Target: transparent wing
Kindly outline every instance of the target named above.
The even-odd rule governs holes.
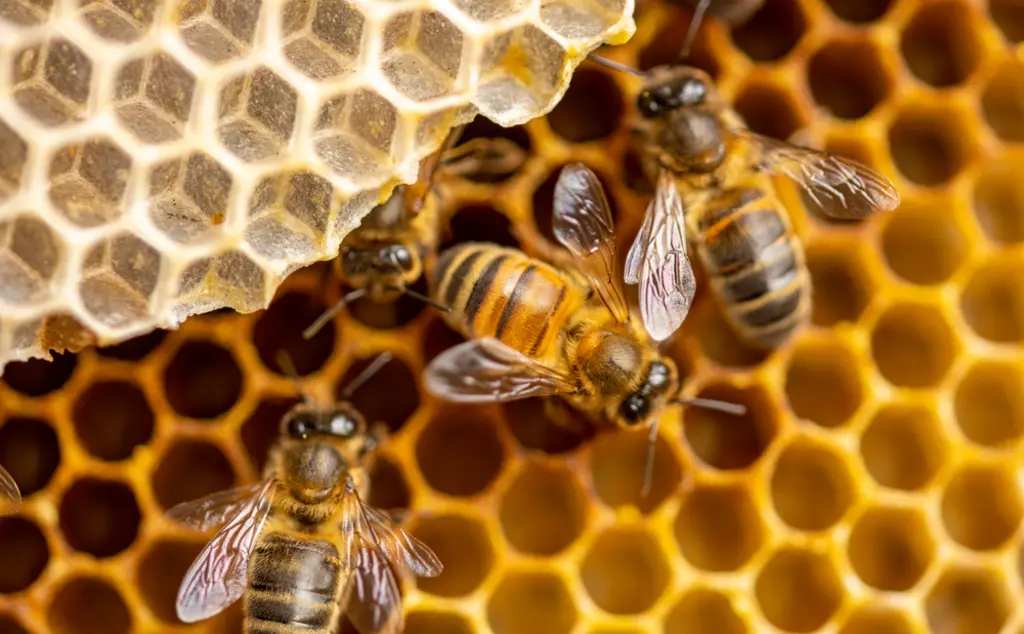
[[[394,524],[392,520],[379,510],[364,505],[367,520],[378,538],[380,546],[389,562],[396,566],[400,565],[417,577],[436,577],[443,571],[443,565],[430,548],[425,544]]]
[[[685,216],[683,203],[672,176],[663,170],[659,176],[657,191],[647,210],[643,226],[630,250],[626,270],[626,282],[639,284],[640,311],[645,328],[653,339],[661,341],[672,335],[684,321],[692,303],[696,287],[695,277],[686,250]]]
[[[21,495],[18,487],[12,476],[0,465],[0,502],[8,500],[17,504],[21,502]]]
[[[425,375],[425,385],[435,396],[456,402],[502,402],[540,396],[549,396],[575,392],[575,385],[570,377],[520,353],[495,339],[489,338],[468,341],[447,350],[434,359],[427,367]]]
[[[235,515],[266,487],[265,481],[216,493],[199,499],[178,504],[167,511],[167,518],[195,529],[203,531],[222,525],[230,518]]]
[[[527,152],[509,139],[498,138],[479,138],[473,139],[446,151],[443,156],[439,167],[445,175],[468,176],[503,176],[510,175],[519,169],[527,159]]]
[[[620,323],[626,323],[629,318],[629,312],[622,288],[616,277],[616,252],[612,216],[603,188],[593,172],[579,162],[564,166],[555,188],[554,199],[553,228],[556,239],[571,252],[579,269],[587,278],[614,318]]]
[[[246,585],[249,558],[270,510],[270,498],[273,481],[267,481],[258,493],[241,506],[199,555],[186,574],[179,589],[176,605],[178,618],[186,624],[203,620],[220,612],[242,596]]]
[[[761,155],[762,169],[772,174],[785,176],[802,186],[807,200],[814,211],[825,216],[841,219],[862,219],[876,212],[895,209],[900,203],[899,195],[894,185],[885,177],[868,167],[849,159],[765,137],[748,130],[737,130],[736,134],[755,146]]]

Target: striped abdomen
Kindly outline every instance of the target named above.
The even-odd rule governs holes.
[[[555,269],[518,251],[487,244],[465,244],[448,249],[439,259],[431,287],[432,299],[452,309],[445,315],[449,325],[468,338],[494,337],[518,351],[533,357],[544,357],[556,340],[567,318],[581,303],[580,291]]]
[[[341,564],[338,552],[333,544],[322,540],[300,538],[282,533],[268,532],[260,538],[250,559],[248,585],[245,597],[246,614],[244,631],[248,634],[281,634],[288,631],[297,634],[332,634],[336,626],[335,616],[339,608],[339,585],[341,581]]]
[[[715,207],[703,214],[698,223],[698,250],[716,293],[732,323],[749,344],[770,349],[784,343],[807,318],[809,302],[809,283],[801,247],[777,201],[763,192],[753,189],[742,189],[720,197]]]

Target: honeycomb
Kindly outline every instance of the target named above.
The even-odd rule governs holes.
[[[408,529],[436,549],[447,570],[405,591],[409,634],[565,634],[825,632],[832,634],[988,634],[1024,632],[1024,509],[1019,472],[1024,432],[1024,287],[1014,280],[1024,262],[1024,191],[1019,174],[1024,127],[1024,9],[1010,0],[769,0],[751,20],[731,33],[712,19],[702,29],[693,53],[755,130],[781,138],[797,135],[870,164],[897,182],[903,207],[860,225],[831,224],[804,215],[791,188],[782,187],[806,245],[815,289],[812,327],[772,354],[745,348],[728,329],[709,293],[700,291],[680,337],[667,347],[686,378],[685,393],[737,401],[749,407],[744,418],[691,409],[667,414],[660,429],[651,494],[639,499],[645,434],[613,431],[582,439],[549,424],[538,402],[467,408],[435,401],[418,382],[426,361],[459,339],[428,309],[406,298],[386,307],[358,301],[309,342],[300,331],[344,291],[322,281],[323,263],[291,275],[268,310],[244,316],[221,310],[113,347],[9,365],[0,384],[0,457],[26,492],[26,506],[0,524],[0,628],[2,634],[121,634],[240,631],[238,610],[190,628],[175,623],[173,603],[178,582],[208,536],[188,532],[163,518],[164,508],[257,477],[281,415],[298,397],[274,361],[279,348],[289,352],[307,390],[328,398],[384,350],[396,357],[353,396],[358,408],[394,431],[373,474],[372,504],[408,511]],[[626,137],[633,79],[589,64],[579,69],[565,98],[547,117],[508,131],[475,121],[469,136],[507,136],[531,152],[522,170],[502,182],[446,182],[443,192],[451,215],[447,243],[485,239],[543,255],[552,251],[551,196],[560,166],[579,159],[597,171],[608,187],[623,248],[633,240],[648,198]],[[645,68],[671,60],[688,25],[687,10],[652,0],[644,4],[632,42],[606,55]]]
[[[631,0],[135,0],[0,0],[0,279],[0,363],[98,344],[109,345],[159,327],[174,327],[187,316],[227,306],[245,312],[265,307],[285,275],[313,261],[333,257],[346,233],[399,182],[414,182],[420,159],[437,149],[450,129],[480,113],[505,126],[549,112],[563,93],[574,69],[600,42],[627,40],[634,30]]]

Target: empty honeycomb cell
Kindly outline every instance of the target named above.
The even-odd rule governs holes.
[[[116,461],[130,457],[135,447],[148,443],[153,433],[154,417],[144,394],[135,384],[121,381],[103,381],[92,384],[75,402],[72,417],[78,441],[92,455],[103,460]]]
[[[855,246],[811,244],[805,254],[812,287],[812,322],[819,326],[832,326],[841,322],[855,323],[871,300],[877,284],[869,274],[863,257]]]
[[[510,572],[501,581],[490,597],[487,607],[487,621],[494,634],[569,634],[578,618],[573,601],[561,579],[554,574],[543,572]]]
[[[893,0],[825,0],[828,6],[836,16],[844,20],[855,23],[869,23],[880,19],[888,10]]]
[[[271,446],[280,437],[282,417],[294,406],[301,401],[296,398],[270,398],[261,400],[253,412],[242,425],[240,432],[242,442],[253,464],[258,470],[262,470],[266,464]]]
[[[626,3],[621,0],[606,2],[601,11],[594,11],[567,0],[542,0],[541,7],[541,18],[545,25],[560,36],[567,38],[581,38],[598,36],[613,25],[607,18],[609,14],[606,10],[620,11]]]
[[[907,615],[900,610],[895,608],[870,605],[859,607],[850,617],[839,631],[839,634],[911,634],[915,631]]]
[[[112,327],[124,326],[145,317],[158,281],[161,264],[159,252],[151,245],[132,233],[119,233],[100,241],[86,254],[78,289],[86,310],[98,321]]]
[[[919,405],[897,403],[885,405],[874,417],[862,435],[860,447],[860,453],[869,474],[880,484],[887,487],[904,490],[913,490],[926,486],[944,464],[949,454],[948,443],[938,430],[942,427],[936,415],[930,408]]]
[[[59,269],[66,245],[46,224],[27,215],[23,215],[12,220],[0,223],[0,276],[5,282],[0,291],[0,301],[6,301],[13,305],[22,305],[39,302],[50,298],[55,275]]]
[[[751,59],[758,62],[776,61],[786,56],[797,44],[807,29],[807,20],[797,0],[766,0],[761,8],[745,23],[733,29],[732,38],[737,47]]]
[[[409,508],[411,500],[410,488],[399,465],[385,456],[378,456],[374,461],[370,473],[371,486],[368,503],[376,508],[391,510],[404,509]]]
[[[29,632],[17,621],[13,615],[7,615],[0,613],[0,634],[29,634]]]
[[[101,558],[114,556],[128,549],[136,540],[141,519],[140,511],[132,491],[126,484],[114,481],[88,478],[79,480],[66,490],[60,504],[60,529],[65,540],[74,549]]]
[[[789,404],[796,415],[826,427],[834,427],[843,424],[859,409],[863,396],[863,388],[857,368],[857,356],[838,342],[823,340],[805,340],[795,348],[787,371],[785,388]]]
[[[571,143],[583,143],[602,139],[612,134],[617,128],[623,113],[623,96],[614,80],[606,72],[582,68],[576,74],[566,94],[556,107],[547,116],[548,124],[555,133]],[[594,116],[581,117],[579,112],[594,108]]]
[[[92,76],[92,62],[83,50],[63,37],[56,37],[43,43],[32,45],[17,52],[13,61],[11,81],[14,85],[13,98],[25,113],[47,126],[55,126],[79,119],[83,116],[91,90]]]
[[[494,555],[488,532],[476,520],[456,515],[442,515],[419,518],[411,531],[413,535],[429,546],[444,564],[444,571],[436,577],[418,579],[417,584],[421,590],[441,597],[460,597],[469,594],[479,587],[492,568]]]
[[[463,616],[457,613],[416,610],[406,614],[404,631],[408,634],[473,634],[474,630],[471,623]]]
[[[353,4],[344,0],[321,0],[312,4],[312,11],[301,17],[308,22],[299,33],[316,38],[316,44],[329,46],[329,51],[318,51],[317,56],[311,56],[311,60],[325,60],[315,65],[297,63],[295,55],[288,55],[298,67],[314,78],[319,78],[340,73],[346,67],[338,65],[337,54],[343,56],[344,62],[354,62],[359,53],[365,22],[365,18]],[[319,72],[313,73],[309,70],[324,65],[332,71],[327,73]]]
[[[901,174],[915,184],[929,187],[942,185],[953,179],[971,159],[974,152],[972,145],[974,136],[958,112],[950,110],[940,105],[906,107],[898,114],[888,131],[888,142],[893,161]]]
[[[763,525],[758,510],[746,489],[733,485],[704,485],[696,488],[686,495],[675,521],[675,537],[684,558],[691,564],[700,569],[713,572],[721,572],[739,569],[759,550],[765,538]]]
[[[286,369],[279,366],[279,355],[283,352],[287,354],[296,372],[301,376],[307,376],[321,369],[328,359],[334,347],[336,337],[334,328],[325,328],[309,339],[303,338],[303,331],[323,313],[326,307],[320,299],[305,293],[289,292],[281,294],[267,310],[260,316],[253,329],[252,340],[265,367],[279,374],[286,375]]]
[[[177,441],[163,456],[152,474],[151,485],[157,501],[164,509],[168,509],[180,503],[195,500],[210,494],[228,489],[235,485],[235,475],[231,465],[219,448],[212,444],[196,440]]]
[[[1024,140],[1024,106],[1020,97],[1024,92],[1024,66],[1019,61],[1011,60],[1002,63],[989,80],[981,96],[982,112],[986,121],[1000,139],[1009,142],[1019,142]]]
[[[8,419],[0,425],[0,463],[15,479],[23,495],[30,495],[42,489],[49,483],[61,461],[61,452],[56,433],[49,423],[37,419],[16,417]]]
[[[97,353],[101,356],[110,359],[129,362],[137,362],[142,360],[157,348],[167,336],[167,330],[155,330],[110,346],[96,348]]]
[[[751,130],[784,141],[806,125],[804,118],[799,106],[788,89],[765,81],[755,80],[746,84],[735,98],[734,107],[745,123]]]
[[[501,121],[494,115],[498,112],[504,113],[501,119],[526,111],[536,109],[541,100],[547,100],[553,97],[561,69],[565,62],[566,50],[548,34],[533,24],[526,25],[498,35],[486,43],[481,60],[481,83],[474,103],[485,116]]]
[[[416,458],[421,472],[429,485],[438,491],[452,496],[470,496],[483,492],[497,476],[504,463],[504,448],[494,423],[478,416],[470,409],[452,408],[443,411],[433,419],[419,437],[416,444]]]
[[[209,155],[201,152],[193,152],[187,156],[166,160],[156,164],[149,175],[150,191],[148,210],[152,221],[160,231],[172,240],[183,245],[195,244],[218,237],[226,220],[228,201],[233,182],[231,174]]]
[[[45,537],[38,526],[28,519],[16,516],[3,518],[0,522],[0,557],[4,563],[0,570],[0,594],[14,594],[25,590],[32,586],[40,576],[50,560],[50,550]]]
[[[50,630],[55,634],[128,634],[132,626],[132,615],[127,604],[115,588],[106,581],[93,577],[75,577],[66,582],[57,590],[48,607],[47,620]]]
[[[956,542],[975,550],[986,550],[998,548],[1015,534],[1024,514],[1024,506],[1015,480],[1011,474],[998,467],[977,465],[962,468],[947,485],[942,497],[942,519],[947,532]]]
[[[1013,608],[1005,582],[994,571],[978,568],[964,568],[948,569],[940,578],[925,600],[925,614],[931,632],[935,634],[994,634],[1002,629]]]
[[[386,363],[371,377],[355,390],[350,399],[352,403],[369,423],[384,422],[392,432],[398,431],[419,407],[420,400],[415,377],[404,361],[393,357]],[[349,368],[337,385],[337,395],[340,399],[349,385],[378,358],[377,356],[357,361]],[[386,400],[379,397],[384,391],[390,395]]]
[[[763,613],[770,623],[783,631],[800,633],[815,631],[827,623],[839,608],[843,595],[843,587],[830,559],[824,555],[809,551],[786,547],[775,553],[758,574],[755,584],[755,595]]]
[[[662,6],[670,12],[659,26],[660,28],[655,36],[639,53],[636,64],[640,70],[649,70],[657,66],[674,63],[679,61],[690,25],[694,13],[672,6]],[[686,60],[686,64],[702,69],[712,77],[717,79],[720,73],[720,61],[708,51],[704,29],[698,29],[691,48],[690,55]]]
[[[410,99],[417,101],[426,101],[451,95],[462,64],[465,44],[462,32],[440,11],[423,11],[415,13],[400,13],[392,16],[390,23],[386,27],[386,51],[383,57],[381,69],[396,90]]]
[[[130,130],[137,139],[144,143],[156,144],[179,140],[184,134],[184,125],[188,122],[196,87],[196,77],[166,52],[158,52],[144,58],[131,61],[120,69],[116,80],[117,90],[116,113],[121,123]]]
[[[985,446],[1000,447],[1016,441],[1024,432],[1024,401],[1021,396],[1024,391],[1024,374],[1018,365],[1004,362],[981,361],[975,364],[962,379],[956,390],[954,405],[959,428],[970,441]]]
[[[594,491],[601,501],[610,506],[634,505],[643,513],[654,511],[664,501],[677,493],[683,480],[682,468],[667,441],[659,435],[655,443],[650,484],[646,494],[642,495],[649,451],[649,431],[639,429],[637,433],[623,432],[600,433],[591,443],[590,470]],[[669,415],[671,422],[665,421],[669,424],[676,424],[674,416]]]
[[[580,430],[586,430],[588,421],[585,416],[569,407],[560,407],[563,416],[567,416],[570,422],[568,426],[557,420],[552,420],[545,399],[534,398],[512,401],[504,405],[506,427],[521,447],[528,450],[535,450],[550,454],[562,454],[572,451],[588,440],[589,430],[581,434]]]
[[[180,9],[178,34],[187,46],[197,55],[213,63],[221,63],[240,56],[248,51],[248,45],[253,37],[259,13],[258,7],[252,7],[239,0],[220,0],[209,3],[182,3]]]
[[[878,320],[871,335],[872,356],[879,371],[892,384],[900,387],[921,388],[932,386],[942,381],[958,352],[959,342],[944,316],[933,307],[925,304],[899,303],[888,308]]]
[[[326,237],[331,213],[338,210],[335,203],[340,201],[331,183],[322,177],[305,170],[289,170],[271,174],[258,185],[249,203],[248,214],[249,223],[245,231],[246,242],[261,256],[276,261],[288,261],[298,258],[312,257],[316,253],[317,245]]]
[[[663,630],[664,634],[685,634],[693,632],[704,634],[744,634],[748,631],[743,621],[733,608],[730,599],[714,590],[702,588],[697,588],[688,591],[676,604],[666,619]]]
[[[16,192],[21,184],[24,168],[28,154],[28,147],[25,140],[2,119],[0,119],[0,201],[5,200]]]
[[[857,119],[865,116],[886,99],[891,89],[892,80],[886,68],[880,52],[876,45],[869,40],[852,39],[848,40],[838,39],[827,43],[815,52],[808,65],[808,79],[810,88],[816,103],[830,111],[832,115],[844,119]]]
[[[709,409],[689,407],[684,409],[683,426],[688,445],[700,460],[713,468],[725,470],[743,469],[753,464],[759,459],[775,436],[778,429],[775,411],[762,387],[756,386],[741,390],[725,386],[712,386],[701,391],[699,397],[720,400],[744,406],[747,412],[740,416]]]
[[[654,604],[665,590],[670,576],[665,554],[660,548],[656,540],[645,530],[630,528],[613,528],[601,534],[590,548],[581,565],[581,577],[588,594],[600,608],[612,614],[638,614],[646,611]]]
[[[459,209],[450,217],[448,230],[449,236],[442,244],[441,250],[466,242],[485,242],[515,248],[519,248],[519,242],[512,232],[511,223],[505,215],[491,206],[483,205],[470,205]]]
[[[889,268],[900,277],[914,284],[925,285],[942,283],[954,275],[966,258],[969,246],[950,209],[943,203],[937,201],[926,205],[904,204],[889,216],[882,237],[882,251]]]
[[[1019,342],[1024,339],[1024,290],[1019,283],[1020,262],[1016,258],[1010,257],[991,259],[979,268],[968,281],[960,297],[960,308],[964,318],[976,334],[991,341],[1003,343]]]
[[[923,516],[917,509],[875,507],[865,512],[854,524],[849,537],[849,559],[858,576],[867,584],[880,590],[900,592],[910,590],[918,583],[935,556],[935,541]]]
[[[565,466],[552,466],[538,462],[528,462],[516,477],[502,498],[499,516],[504,535],[509,544],[522,553],[543,556],[553,556],[568,547],[583,531],[586,519],[584,494],[573,473]]]
[[[186,542],[166,540],[160,540],[148,546],[145,552],[139,555],[135,576],[141,596],[148,608],[164,623],[179,624],[175,606],[179,586],[187,571],[203,547],[202,542]]]
[[[982,45],[976,29],[973,10],[958,0],[925,3],[918,10],[904,30],[901,39],[901,53],[911,72],[921,80],[935,87],[948,87],[964,82],[979,64]]]
[[[210,342],[192,339],[182,344],[164,371],[163,382],[169,404],[179,415],[200,419],[213,419],[227,412],[237,402],[241,392],[243,377],[235,359],[230,352]]]
[[[60,389],[71,377],[77,364],[76,355],[55,353],[51,362],[34,359],[24,361],[12,362],[5,367],[1,379],[12,389],[27,396],[37,397],[45,395]]]
[[[1015,168],[1016,161],[999,160],[988,166],[979,176],[974,186],[973,201],[973,211],[978,223],[988,239],[1000,244],[1013,244],[1024,242],[1024,189]],[[1020,71],[1024,75],[1024,67]]]
[[[1015,0],[989,0],[988,7],[994,25],[1002,31],[1004,37],[1011,42],[1019,42],[1024,40],[1024,8]]]
[[[157,7],[157,2],[153,0],[102,0],[98,2],[82,2],[83,8],[79,15],[94,33],[107,40],[121,44],[125,44],[135,41],[144,35],[152,25]]]
[[[817,531],[828,529],[839,521],[853,502],[856,493],[855,484],[843,456],[829,446],[806,440],[797,440],[785,448],[779,456],[771,476],[772,502],[776,512],[783,521],[798,530]]]
[[[80,227],[95,227],[114,221],[123,214],[122,198],[126,190],[133,162],[129,154],[111,140],[103,137],[96,137],[78,144],[64,147],[55,154],[50,166],[49,200],[68,221]]]
[[[452,4],[464,15],[478,22],[486,22],[499,19],[506,19],[522,11],[529,6],[528,0],[453,0]]]
[[[221,92],[219,109],[220,115],[218,134],[221,141],[234,155],[247,162],[261,161],[279,155],[288,144],[292,136],[295,123],[298,98],[294,88],[266,67],[259,67],[243,76],[227,81]]]

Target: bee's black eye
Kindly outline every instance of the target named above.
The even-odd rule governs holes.
[[[304,440],[308,438],[315,432],[316,426],[314,421],[307,417],[299,415],[293,418],[288,422],[287,430],[290,437],[299,440]]]
[[[624,399],[620,406],[620,414],[626,424],[631,426],[640,422],[646,418],[648,407],[647,399],[642,394],[634,394]]]
[[[328,433],[334,436],[345,438],[351,438],[356,432],[357,426],[354,420],[348,415],[339,413],[333,416],[330,421],[328,427]]]
[[[655,117],[670,111],[685,107],[699,106],[707,96],[707,85],[702,81],[693,77],[688,77],[681,80],[674,80],[651,87],[641,92],[637,100],[637,107],[642,116],[646,118]]]
[[[413,260],[412,255],[408,248],[403,245],[397,245],[392,249],[392,253],[394,260],[402,270],[410,270],[413,266]]]

